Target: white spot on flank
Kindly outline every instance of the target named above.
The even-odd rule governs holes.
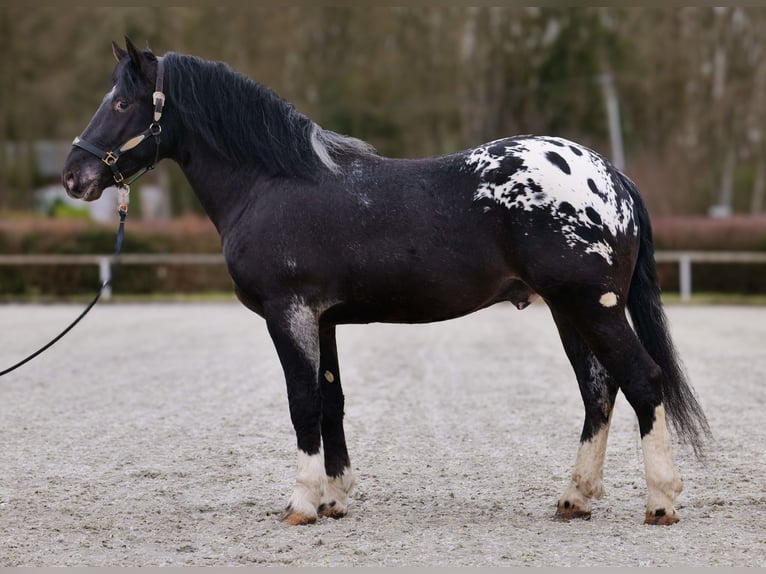
[[[604,307],[608,308],[613,307],[617,304],[618,296],[613,292],[607,292],[602,295],[599,300],[600,304]]]

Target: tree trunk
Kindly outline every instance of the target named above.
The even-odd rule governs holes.
[[[762,152],[759,156],[756,168],[756,175],[753,187],[750,210],[752,215],[757,215],[762,213],[764,205],[764,197],[766,193],[766,158]]]

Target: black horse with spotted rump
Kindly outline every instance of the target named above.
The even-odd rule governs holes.
[[[666,326],[655,269],[649,216],[634,184],[599,154],[562,138],[530,136],[512,137],[441,157],[409,160],[380,157],[367,143],[322,129],[268,89],[220,64],[171,52],[159,58],[127,42],[127,51],[114,44],[114,85],[70,153],[62,176],[69,195],[91,201],[125,174],[137,172],[161,158],[177,161],[219,233],[236,294],[245,306],[264,317],[285,373],[291,418],[297,435],[298,465],[296,486],[282,519],[290,524],[311,523],[319,516],[344,517],[354,481],[343,431],[344,402],[334,334],[338,324],[380,322],[420,323],[450,319],[508,300],[521,310],[540,296],[550,309],[579,384],[585,408],[585,420],[571,483],[558,503],[557,514],[565,518],[590,516],[590,498],[603,496],[602,475],[608,428],[618,388],[636,411],[642,440],[648,493],[645,521],[654,524],[671,524],[679,519],[673,503],[683,485],[673,464],[666,415],[678,433],[698,450],[709,427],[680,367]]]

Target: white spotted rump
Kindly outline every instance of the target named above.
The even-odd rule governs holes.
[[[472,150],[465,162],[481,179],[474,195],[475,200],[490,198],[507,208],[526,211],[545,210],[560,224],[562,233],[570,247],[580,247],[587,253],[596,253],[612,264],[613,250],[607,235],[638,234],[637,226],[633,214],[633,200],[614,175],[604,158],[585,147],[561,138],[528,136],[494,141]]]

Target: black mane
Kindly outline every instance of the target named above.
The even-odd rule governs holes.
[[[263,169],[270,173],[306,177],[321,169],[339,170],[332,156],[344,152],[371,153],[372,149],[368,144],[354,138],[343,136],[321,128],[270,89],[234,71],[224,63],[207,61],[197,57],[170,52],[163,56],[165,68],[165,90],[168,103],[183,123],[195,132],[215,153],[240,165],[249,165]]]

